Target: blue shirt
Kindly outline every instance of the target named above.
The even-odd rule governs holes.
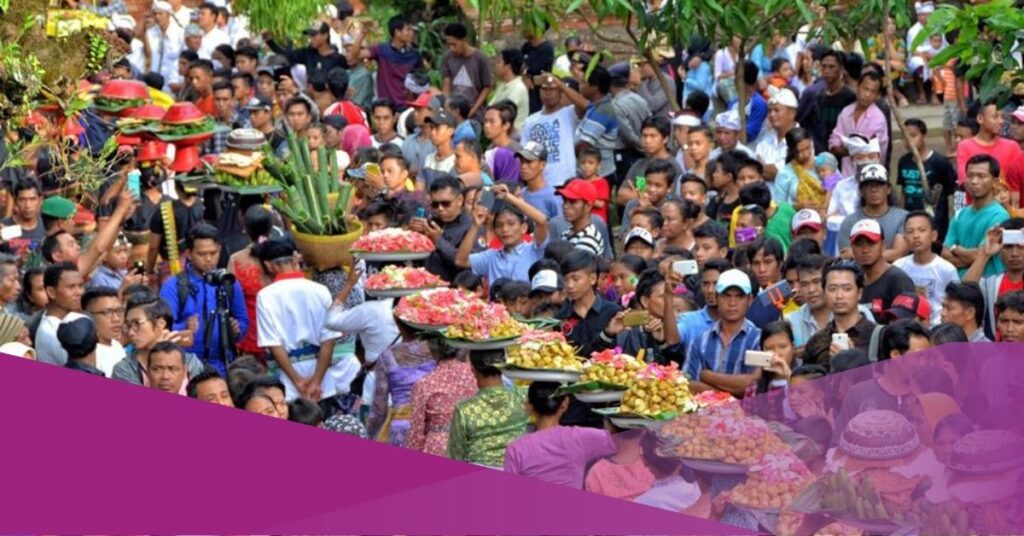
[[[710,96],[713,95],[714,79],[712,69],[708,62],[702,61],[700,65],[695,69],[689,70],[684,83],[684,100],[696,91],[700,91]]]
[[[470,120],[466,120],[459,124],[454,131],[452,144],[455,145],[467,140],[476,140],[479,138]]]
[[[127,270],[122,270],[116,271],[101,264],[91,276],[88,286],[89,289],[104,287],[112,288],[116,290],[120,288],[123,280],[127,273]]]
[[[519,281],[530,282],[529,269],[534,263],[542,258],[545,244],[529,244],[524,242],[517,245],[511,252],[504,249],[496,250],[491,249],[471,254],[469,258],[471,271],[481,277],[486,277],[488,281],[492,283],[499,278],[504,277]]]
[[[548,219],[556,218],[562,214],[562,200],[556,193],[554,187],[546,184],[543,188],[537,191],[531,191],[527,188],[521,189],[521,195],[522,199],[535,208],[545,214]]]
[[[768,104],[760,93],[761,92],[754,91],[749,104],[746,128],[747,130],[747,140],[756,140],[761,132],[763,125],[768,113]]]
[[[688,312],[679,316],[677,320],[677,327],[680,335],[681,343],[685,345],[697,339],[703,333],[711,329],[716,321],[712,318],[708,312],[708,307],[704,306],[701,310]]]
[[[198,327],[193,338],[193,346],[184,349],[189,353],[193,353],[206,363],[215,367],[222,375],[226,375],[226,361],[219,344],[221,327],[215,316],[217,304],[217,287],[209,285],[193,269],[190,263],[186,269],[189,280],[189,289],[184,306],[179,311],[179,280],[177,276],[170,277],[162,286],[160,296],[171,310],[173,324],[171,329],[175,331],[185,330],[188,319],[194,315],[199,319]],[[249,326],[249,321],[240,284],[235,280],[229,299],[230,316],[238,322],[241,332],[233,339],[238,342],[245,334]],[[207,322],[214,322],[210,335],[211,342],[208,346],[204,340]]]
[[[748,320],[744,320],[744,324],[740,331],[734,335],[727,348],[723,348],[723,343],[721,335],[721,323],[717,321],[711,329],[703,333],[689,345],[683,371],[691,381],[699,381],[701,372],[707,370],[723,374],[745,374],[751,372],[751,368],[744,365],[744,356],[746,351],[759,349],[761,330]]]

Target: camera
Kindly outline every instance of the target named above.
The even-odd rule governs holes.
[[[236,280],[236,277],[225,269],[218,269],[207,273],[203,277],[205,283],[214,286],[224,286],[233,285]]]

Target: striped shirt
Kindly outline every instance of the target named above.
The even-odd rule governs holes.
[[[600,256],[604,255],[606,248],[604,238],[602,234],[595,225],[592,223],[576,233],[570,228],[563,233],[562,238],[572,243],[574,247],[588,251],[596,256]]]
[[[710,330],[703,333],[695,340],[690,343],[684,367],[684,372],[691,381],[699,381],[701,372],[706,369],[720,374],[745,374],[751,372],[751,368],[744,365],[744,355],[747,350],[757,350],[760,346],[761,330],[749,320],[745,320],[742,328],[737,332],[729,343],[727,348],[723,347],[723,343],[721,335],[721,322],[716,322]]]
[[[589,107],[583,119],[579,124],[575,136],[577,143],[586,143],[598,149],[601,154],[601,166],[598,175],[605,176],[615,175],[615,168],[614,151],[617,147],[619,123],[612,105],[611,96],[606,95]]]

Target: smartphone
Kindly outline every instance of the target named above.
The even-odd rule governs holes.
[[[744,365],[752,367],[757,367],[766,368],[771,366],[772,353],[752,350],[745,351],[744,361]]]
[[[143,260],[138,260],[133,263],[133,271],[140,275],[145,275],[145,264]]]
[[[850,340],[848,334],[844,333],[834,333],[832,336],[832,344],[836,345],[840,350],[850,350]]]
[[[1024,230],[1002,230],[1002,245],[1024,245]]]
[[[699,272],[696,260],[684,260],[672,262],[672,270],[679,275],[684,276],[696,275]]]
[[[641,193],[646,190],[647,181],[645,176],[639,176],[635,178],[635,188],[637,192]]]
[[[23,228],[19,225],[9,225],[3,227],[0,231],[0,239],[6,241],[21,237],[23,234]]]
[[[483,189],[479,195],[478,203],[486,208],[489,212],[493,212],[494,206],[496,202],[496,197],[494,193],[489,189]]]
[[[415,215],[416,218],[425,219],[427,218],[427,212],[425,208],[421,206],[417,207]]]
[[[626,327],[634,327],[645,326],[649,321],[649,313],[646,311],[630,311],[623,317],[623,325]]]
[[[736,237],[736,242],[740,244],[752,242],[757,239],[758,232],[756,228],[752,227],[743,228],[737,229],[735,233]]]
[[[127,177],[127,187],[132,196],[138,199],[141,197],[141,171],[135,169],[128,172]]]

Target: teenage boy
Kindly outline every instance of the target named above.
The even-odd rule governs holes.
[[[734,210],[740,205],[739,186],[737,180],[737,169],[739,161],[731,153],[727,152],[721,154],[712,164],[710,185],[718,194],[707,207],[706,212],[709,217],[716,221],[728,224],[731,220]]]
[[[459,21],[447,25],[443,31],[445,44],[448,50],[441,59],[442,91],[445,96],[461,95],[472,103],[468,117],[475,117],[483,107],[494,84],[494,78],[489,61],[480,51],[470,45],[468,39],[468,28]]]
[[[689,167],[688,172],[706,179],[710,176],[711,169],[709,169],[710,155],[712,149],[714,145],[710,129],[704,124],[690,130],[687,136],[687,155],[693,164]]]
[[[1008,293],[1024,289],[1024,244],[1007,244],[1004,238],[1006,231],[1024,231],[1024,219],[1013,218],[990,230],[984,244],[979,250],[978,256],[971,268],[963,275],[963,282],[978,282],[983,293],[987,307],[986,330],[993,337],[996,319],[994,305],[999,298]],[[986,266],[991,266],[991,260],[1000,260],[1005,270],[994,275],[982,277]]]
[[[520,148],[516,154],[520,164],[520,178],[526,187],[521,190],[522,199],[543,213],[550,220],[562,214],[562,201],[556,194],[554,188],[546,182],[544,176],[547,154],[545,147],[539,142],[529,141]]]
[[[954,282],[946,285],[941,311],[941,322],[958,324],[967,335],[969,342],[991,342],[985,333],[984,326],[986,311],[985,299],[980,286],[976,283],[968,283]]]
[[[597,293],[597,264],[595,256],[586,251],[574,250],[562,262],[560,268],[563,278],[566,296],[568,301],[556,317],[563,321],[562,330],[570,344],[578,348],[581,355],[590,355],[598,347],[600,335],[620,309],[618,305],[603,298]],[[614,342],[615,337],[608,338]]]
[[[939,237],[934,221],[928,213],[923,211],[916,211],[909,214],[905,221],[905,234],[910,246],[911,254],[896,261],[893,266],[900,269],[914,281],[919,293],[928,299],[932,315],[929,320],[932,325],[939,323],[947,285],[959,281],[959,274],[953,265],[934,252]]]
[[[677,318],[677,328],[682,344],[687,345],[698,338],[701,334],[710,329],[718,319],[717,298],[715,287],[720,274],[732,269],[733,265],[727,260],[722,258],[709,260],[706,264],[701,266],[701,294],[705,304],[701,309],[684,313]]]
[[[932,191],[937,192],[938,197],[935,201],[935,227],[939,233],[939,241],[944,240],[950,217],[950,203],[957,188],[956,171],[946,156],[926,148],[927,125],[922,120],[915,118],[904,120],[904,127],[910,142],[917,150],[923,159],[927,182]],[[908,147],[908,152],[899,159],[898,166],[897,184],[900,188],[898,205],[909,211],[924,210],[932,196],[929,192],[925,192],[919,169]]]
[[[915,294],[914,282],[901,270],[893,266],[884,259],[884,236],[882,228],[876,220],[864,219],[854,225],[850,235],[850,240],[853,257],[864,272],[865,280],[860,302],[869,305],[872,313],[876,319],[881,319],[883,313],[890,308],[895,298],[901,294]]]
[[[625,217],[630,219],[634,211],[651,208],[660,209],[675,183],[677,175],[675,163],[669,159],[657,159],[649,162],[644,175],[644,180],[640,182],[638,190],[638,197],[627,202],[625,209]]]
[[[456,125],[455,119],[450,113],[443,111],[436,111],[425,120],[425,125],[430,131],[430,139],[436,150],[427,155],[422,169],[417,178],[417,190],[429,190],[434,179],[440,176],[451,174],[455,167],[455,156],[452,141]]]
[[[563,200],[562,208],[565,219],[571,227],[562,234],[561,238],[570,242],[577,248],[585,250],[596,256],[603,256],[607,250],[602,233],[592,222],[592,212],[597,196],[596,191],[591,183],[583,179],[573,179],[557,191]]]
[[[638,256],[646,260],[650,260],[654,257],[656,242],[650,231],[641,227],[634,227],[626,234],[623,242],[625,253]]]
[[[364,48],[362,43],[371,30],[371,25],[365,25],[348,52],[347,61],[349,65],[357,65],[366,60],[374,60],[378,63],[377,82],[377,95],[394,103],[404,102],[406,91],[404,82],[407,74],[423,64],[422,56],[414,44],[416,36],[412,23],[402,15],[397,15],[388,20],[388,31],[391,41]]]
[[[977,131],[973,137],[963,140],[957,145],[956,156],[958,182],[966,186],[965,182],[969,179],[969,172],[968,167],[977,156],[985,155],[997,161],[996,170],[1007,169],[1016,156],[1022,151],[1019,144],[1014,141],[1001,136],[1003,124],[1003,114],[998,108],[994,99],[983,103],[975,103],[968,111],[968,117],[975,117],[977,121]],[[1000,175],[998,171],[993,174],[998,179]]]

